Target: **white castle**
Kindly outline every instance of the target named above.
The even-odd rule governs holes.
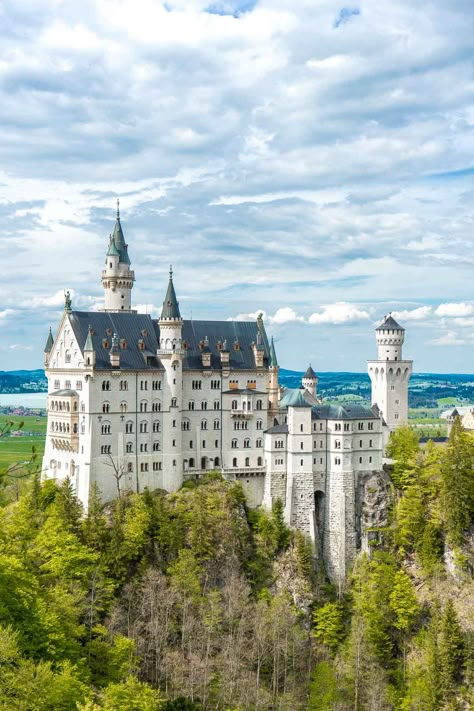
[[[105,295],[104,310],[96,312],[73,311],[68,292],[61,322],[54,339],[51,330],[45,348],[45,368],[48,381],[48,424],[42,476],[59,480],[69,477],[86,508],[92,486],[96,483],[104,500],[111,500],[123,491],[163,490],[174,493],[187,479],[198,478],[208,470],[218,470],[226,479],[242,481],[250,505],[270,508],[278,497],[284,502],[286,522],[310,536],[332,579],[343,578],[362,539],[360,501],[363,484],[382,470],[384,443],[390,430],[408,419],[408,382],[413,364],[402,359],[403,330],[390,315],[376,331],[380,360],[368,362],[372,385],[372,409],[358,404],[339,406],[321,404],[317,394],[317,377],[310,366],[298,390],[279,387],[279,371],[273,338],[269,342],[261,316],[252,322],[182,320],[171,272],[159,320],[132,310],[131,294],[134,280],[118,209],[114,230],[110,239],[102,279]]]

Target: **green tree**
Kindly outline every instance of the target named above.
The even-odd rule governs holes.
[[[464,535],[470,524],[474,510],[474,478],[472,474],[474,463],[474,448],[472,438],[463,429],[459,418],[456,419],[452,427],[446,452],[441,465],[443,515],[447,541],[451,546],[462,546]]]
[[[389,596],[389,606],[394,614],[394,620],[393,624],[396,629],[406,633],[412,625],[416,617],[419,613],[420,609],[412,583],[408,575],[402,570],[397,570],[394,577],[392,590]]]
[[[103,694],[103,711],[160,711],[163,707],[163,700],[159,692],[150,687],[148,684],[141,682],[131,675],[125,681],[108,685]]]
[[[456,685],[462,678],[464,667],[466,661],[465,652],[465,644],[460,624],[451,598],[448,598],[445,605],[441,619],[440,628],[439,650],[440,672],[443,688],[448,694],[453,691]]]
[[[388,456],[395,460],[393,465],[392,478],[398,489],[404,489],[414,482],[416,476],[415,472],[416,466],[416,460],[419,450],[418,436],[410,426],[402,426],[392,432],[387,447],[387,452]]]
[[[314,630],[313,634],[334,653],[339,646],[345,635],[345,629],[343,617],[343,607],[341,603],[337,602],[329,602],[314,611],[313,616]]]

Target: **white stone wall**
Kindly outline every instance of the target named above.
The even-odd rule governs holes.
[[[388,426],[391,430],[407,422],[408,418],[408,384],[412,371],[412,361],[368,361],[368,371],[372,384],[372,405],[377,404]]]

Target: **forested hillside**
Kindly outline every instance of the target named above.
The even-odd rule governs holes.
[[[285,528],[280,504],[271,514],[248,511],[240,485],[227,483],[213,473],[198,485],[187,486],[173,496],[158,492],[127,496],[104,508],[96,491],[85,517],[69,483],[40,485],[37,478],[19,488],[4,486],[0,517],[0,709],[11,711],[81,710],[134,711],[220,709],[231,711],[251,709],[382,710],[468,709],[472,707],[474,555],[471,526],[474,512],[474,440],[456,425],[447,450],[430,446],[421,451],[411,429],[400,429],[391,443],[393,491],[392,522],[379,533],[371,557],[359,556],[346,590],[336,591],[312,565],[312,550],[303,538]]]

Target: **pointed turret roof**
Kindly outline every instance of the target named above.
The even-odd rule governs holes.
[[[405,329],[397,323],[395,319],[392,316],[390,312],[384,319],[383,323],[379,325],[376,329],[376,331],[381,330],[388,330],[386,329],[395,330],[399,330],[404,331]]]
[[[169,281],[167,290],[161,313],[161,319],[181,319],[181,315],[179,309],[179,304],[177,300],[173,282],[173,273],[172,268],[170,265]]]
[[[317,379],[317,377],[313,369],[312,368],[311,363],[308,368],[303,377],[307,379]]]
[[[88,332],[84,347],[84,351],[93,351],[94,349],[93,343],[92,340],[92,329],[89,325]]]
[[[270,350],[270,367],[278,367],[277,357],[276,354],[273,337],[271,337]]]
[[[118,250],[120,257],[120,262],[130,265],[130,260],[128,254],[128,246],[125,241],[121,224],[120,219],[119,201],[117,198],[117,205],[116,220],[112,237],[112,241],[115,242],[116,249]]]
[[[108,250],[107,252],[107,256],[119,256],[120,258],[120,252],[117,248],[114,237],[111,237]]]
[[[54,343],[54,341],[51,328],[50,326],[48,337],[45,345],[44,352],[46,353],[50,353],[53,347]]]

